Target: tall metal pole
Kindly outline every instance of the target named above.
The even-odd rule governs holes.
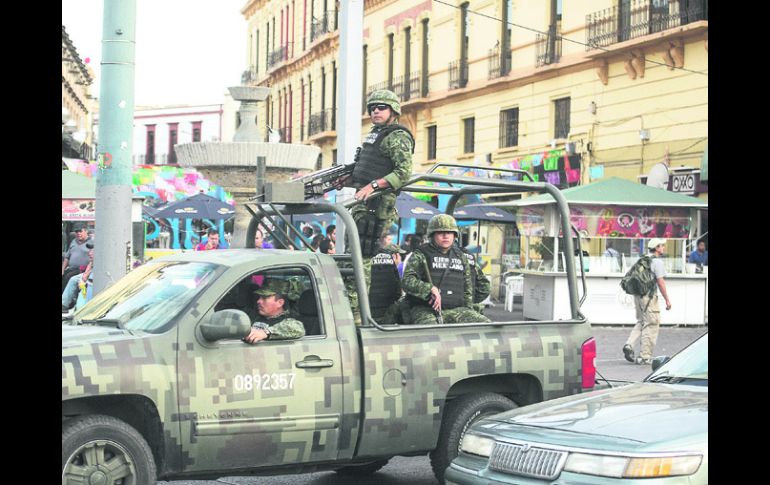
[[[337,148],[343,163],[352,164],[356,148],[361,143],[361,115],[362,111],[361,98],[358,94],[363,91],[362,78],[362,57],[363,35],[364,0],[349,0],[340,2],[341,9],[340,30],[339,69],[340,71],[337,98],[339,105],[337,124]],[[337,202],[342,202],[353,197],[355,190],[351,188],[346,188],[337,192]],[[345,237],[337,238],[338,253],[346,253],[345,242]],[[338,217],[337,234],[345,234],[344,222]]]
[[[132,143],[134,104],[136,0],[104,0],[100,97],[99,112],[99,169],[96,176],[96,195],[95,212],[96,226],[94,264],[94,294],[105,289],[126,274],[130,265],[132,232],[131,211],[132,192],[131,187]]]

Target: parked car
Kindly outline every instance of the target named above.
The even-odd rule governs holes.
[[[708,480],[708,337],[707,333],[671,358],[657,358],[654,372],[639,383],[570,396],[515,409],[477,421],[462,438],[460,453],[445,472],[446,484],[470,485],[509,484],[523,485],[548,484],[590,485],[639,483],[704,485]]]

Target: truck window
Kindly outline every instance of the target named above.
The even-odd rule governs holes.
[[[263,284],[266,279],[276,279],[286,281],[290,289],[285,306],[292,317],[302,322],[306,331],[306,336],[316,336],[325,334],[322,320],[319,312],[318,295],[312,278],[307,269],[299,267],[291,267],[254,272],[241,279],[231,290],[227,292],[215,306],[215,312],[227,309],[237,309],[245,312],[253,322],[259,319],[257,304],[258,297],[255,293]]]

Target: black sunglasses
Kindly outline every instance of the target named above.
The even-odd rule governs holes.
[[[390,106],[386,104],[370,104],[372,105],[368,105],[368,111],[370,115],[375,109],[376,109],[380,111],[383,111],[387,109],[390,109]]]

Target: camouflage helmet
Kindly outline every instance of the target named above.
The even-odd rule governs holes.
[[[373,104],[387,104],[397,116],[401,114],[400,101],[397,95],[393,91],[387,90],[376,90],[371,93],[367,99],[366,106],[368,107]]]
[[[286,297],[291,287],[287,281],[276,279],[266,279],[261,287],[253,292],[259,296],[266,296],[277,295],[280,297]]]
[[[429,236],[432,236],[434,232],[454,232],[457,238],[459,238],[459,229],[457,224],[455,218],[447,214],[439,214],[432,217],[429,222],[427,231]]]

